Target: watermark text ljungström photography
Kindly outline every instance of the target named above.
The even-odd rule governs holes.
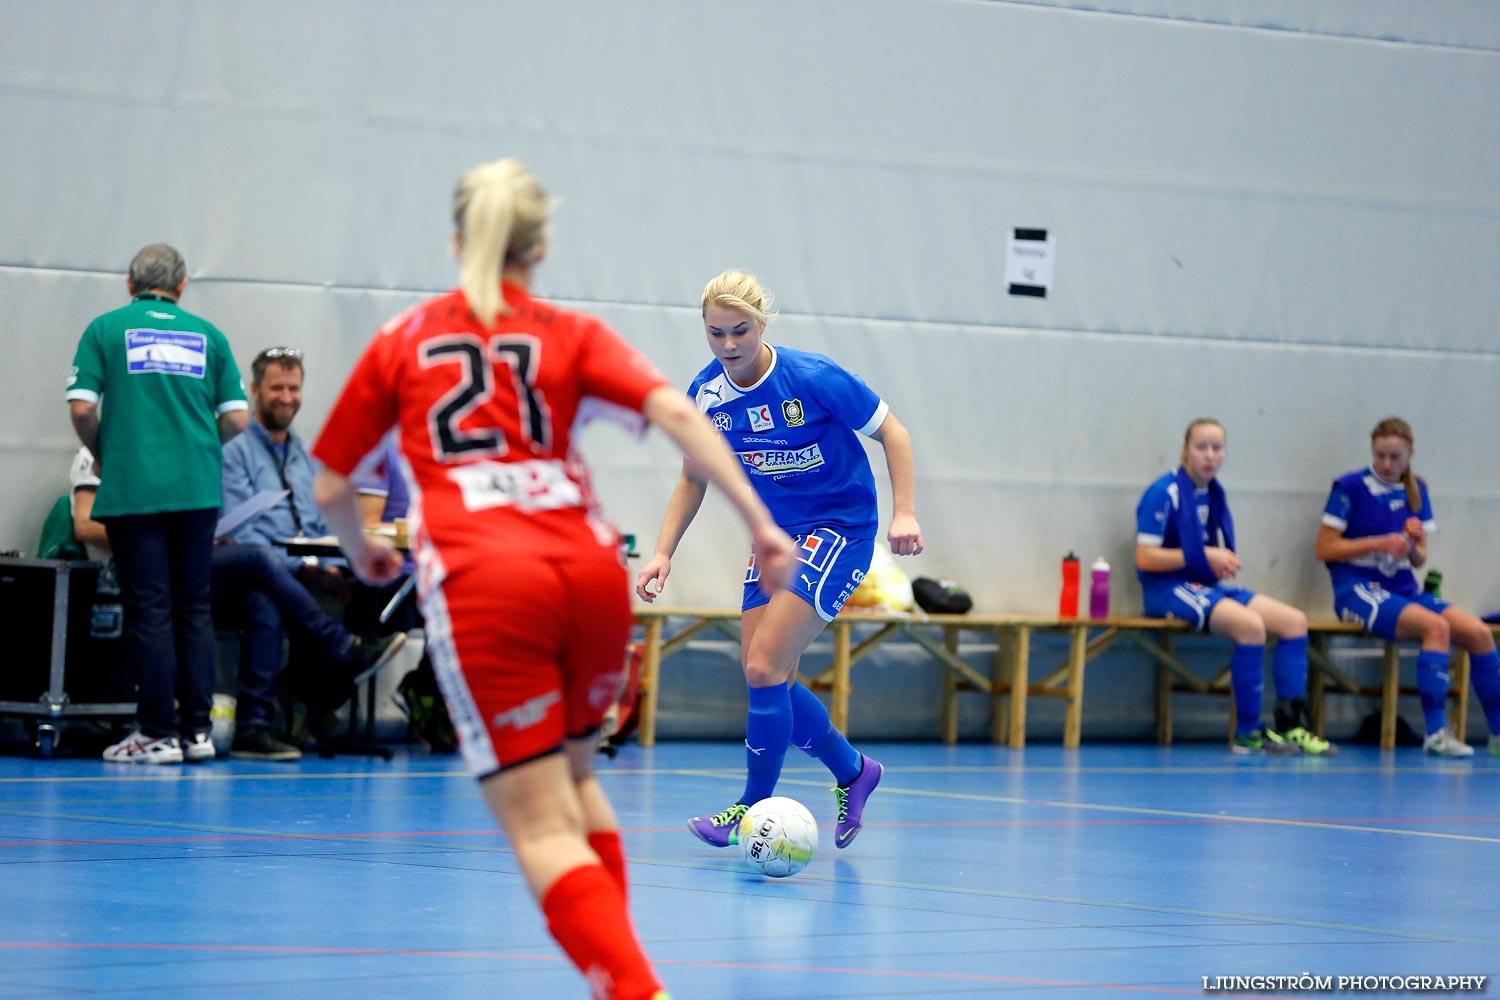
[[[1201,977],[1201,988],[1204,993],[1309,992],[1324,993],[1347,992],[1389,992],[1430,993],[1484,992],[1489,976],[1485,975],[1321,975],[1304,973],[1295,975],[1206,975]]]

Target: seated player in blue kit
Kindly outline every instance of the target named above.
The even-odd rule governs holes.
[[[1327,565],[1333,585],[1335,609],[1342,619],[1364,625],[1371,633],[1389,641],[1410,640],[1421,642],[1416,677],[1426,725],[1425,751],[1438,756],[1471,757],[1474,749],[1450,733],[1445,724],[1449,648],[1454,643],[1469,652],[1473,687],[1485,713],[1491,734],[1487,745],[1491,755],[1500,756],[1500,659],[1491,630],[1474,615],[1419,589],[1413,570],[1426,564],[1429,536],[1436,528],[1426,482],[1411,472],[1415,435],[1406,421],[1392,416],[1378,423],[1371,433],[1372,461],[1370,467],[1342,475],[1333,484],[1316,541],[1316,557]]]
[[[1230,746],[1234,753],[1301,753],[1326,756],[1337,748],[1309,730],[1306,719],[1307,619],[1303,612],[1275,599],[1238,586],[1231,582],[1242,566],[1236,552],[1233,521],[1224,490],[1216,476],[1226,454],[1226,432],[1217,420],[1202,418],[1188,424],[1179,468],[1160,477],[1145,492],[1137,508],[1136,564],[1147,616],[1180,619],[1200,630],[1231,639],[1235,644],[1230,667],[1236,714],[1236,733]],[[1273,658],[1273,675],[1277,698],[1274,729],[1262,725],[1263,660],[1267,632],[1278,637]]]

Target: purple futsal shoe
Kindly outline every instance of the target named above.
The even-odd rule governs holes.
[[[863,808],[868,798],[878,785],[883,774],[883,766],[877,761],[861,753],[862,771],[848,786],[838,786],[833,789],[837,802],[838,820],[835,839],[836,848],[843,849],[850,845],[861,830]]]
[[[713,847],[723,848],[738,843],[738,825],[750,807],[743,803],[735,803],[725,810],[710,817],[694,817],[688,821],[688,827],[699,839]]]

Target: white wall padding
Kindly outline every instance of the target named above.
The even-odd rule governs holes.
[[[309,380],[300,431],[314,435],[357,352],[383,317],[456,280],[448,249],[448,193],[465,167],[501,155],[520,155],[562,200],[538,293],[601,313],[681,384],[708,359],[696,310],[702,284],[727,266],[755,269],[780,296],[773,341],[833,354],[882,393],[916,437],[920,512],[930,548],[908,570],[962,580],[985,610],[1053,609],[1059,558],[1067,548],[1117,565],[1116,607],[1139,607],[1131,572],[1134,503],[1147,483],[1174,462],[1187,420],[1214,414],[1228,425],[1231,457],[1224,473],[1245,549],[1244,583],[1327,614],[1331,595],[1310,548],[1330,478],[1365,461],[1367,428],[1393,412],[1412,419],[1441,527],[1431,549],[1451,595],[1479,612],[1498,608],[1500,309],[1500,29],[1488,3],[1366,4],[964,2],[960,0],[770,0],[750,8],[669,2],[511,5],[449,0],[413,10],[393,0],[0,3],[0,293],[8,418],[0,428],[0,546],[29,550],[75,448],[61,392],[77,337],[92,315],[123,302],[123,268],[140,244],[166,239],[185,252],[193,279],[184,303],[224,328],[242,362],[272,343],[305,348]],[[601,429],[587,436],[606,503],[649,552],[677,467],[663,439],[637,448]],[[723,504],[710,502],[679,553],[670,593],[681,604],[734,601],[746,541]],[[1057,240],[1056,281],[1048,299],[1010,298],[1003,279],[1006,236],[1014,226],[1045,227]]]

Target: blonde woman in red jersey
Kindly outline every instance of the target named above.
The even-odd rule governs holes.
[[[504,831],[553,935],[601,999],[640,1000],[666,997],[632,930],[626,904],[625,863],[613,810],[591,770],[596,731],[619,686],[632,619],[618,536],[592,503],[586,469],[570,448],[574,424],[592,411],[659,426],[740,511],[775,589],[785,584],[794,566],[793,545],[757,497],[720,434],[650,363],[601,320],[534,300],[527,291],[544,252],[549,201],[537,180],[513,159],[477,166],[463,177],[454,196],[455,239],[461,262],[461,288],[412,308],[383,327],[358,362],[313,451],[326,466],[317,483],[318,500],[358,574],[370,583],[387,582],[400,571],[400,558],[386,543],[363,532],[348,474],[394,424],[414,490],[410,529],[429,649],[468,765]]]

